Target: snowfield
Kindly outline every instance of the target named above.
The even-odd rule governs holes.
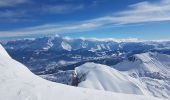
[[[126,97],[126,100],[164,100],[148,96],[139,95],[135,95],[125,94],[100,91],[90,89],[86,89],[68,86],[56,83],[50,82],[39,77],[31,73],[25,66],[18,62],[12,59],[9,56],[1,45],[0,46],[0,100],[57,100],[84,100],[114,100],[112,99],[119,100],[124,100]]]

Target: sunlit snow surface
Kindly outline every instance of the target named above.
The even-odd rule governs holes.
[[[75,69],[77,75],[81,82],[77,85],[80,87],[89,88],[108,91],[123,93],[134,94],[140,94],[148,96],[152,96],[164,98],[170,98],[170,56],[168,55],[157,53],[153,53],[149,52],[147,53],[137,54],[129,58],[128,59],[113,66],[112,67],[104,65],[92,63],[87,63]]]
[[[148,91],[148,94],[159,97],[163,97],[170,98],[170,56],[165,54],[155,53],[150,53],[151,52],[147,53],[139,54],[134,55],[131,59],[131,61],[129,60],[124,61],[114,66],[114,68],[115,68],[120,71],[135,78],[135,79],[139,81],[139,82],[143,88],[144,89]]]
[[[137,94],[143,94],[139,87],[134,83],[131,81],[135,81],[130,76],[124,75],[120,72],[114,69],[109,67],[109,66],[99,64],[91,63],[87,63],[81,66],[76,68],[76,71],[79,77],[83,79],[83,75],[85,79],[85,80],[79,83],[78,87],[83,87],[96,89],[110,91],[122,93]]]

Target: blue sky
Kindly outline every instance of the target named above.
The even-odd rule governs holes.
[[[41,36],[48,35],[58,34],[62,36],[76,37],[85,37],[89,38],[93,37],[98,38],[136,38],[150,40],[165,40],[163,39],[170,40],[170,0],[0,0],[0,39],[12,38],[21,37],[37,37]]]

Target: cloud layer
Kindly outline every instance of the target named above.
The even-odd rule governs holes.
[[[73,1],[69,0],[51,0],[47,1],[45,0],[41,1],[31,0],[0,0],[0,23],[4,23],[25,22],[31,21],[35,18],[33,17],[38,17],[45,16],[51,14],[49,15],[59,14],[63,14],[70,13],[84,9],[84,5],[78,2],[79,3],[74,4]]]
[[[28,0],[0,0],[0,7],[14,6],[16,6],[16,5],[28,2]]]

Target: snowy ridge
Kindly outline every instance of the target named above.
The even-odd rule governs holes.
[[[42,48],[45,50],[51,49],[49,48],[53,47],[54,44],[52,42],[54,39],[54,37],[50,37],[52,38],[48,39],[47,43],[47,47]]]
[[[91,88],[101,90],[117,92],[121,93],[136,94],[144,94],[137,85],[132,82],[131,81],[133,81],[133,79],[128,76],[123,75],[123,74],[116,70],[108,66],[99,64],[91,63],[87,63],[83,65],[79,67],[78,67],[75,69],[77,74],[78,74],[79,78],[82,79],[82,82],[79,83],[78,86],[81,87]],[[130,81],[128,80],[132,80]]]
[[[117,100],[121,100],[124,98],[126,98],[126,100],[164,100],[162,99],[155,98],[153,97],[149,97],[134,95],[121,94],[94,90],[78,88],[50,82],[39,77],[31,73],[25,66],[14,60],[8,57],[8,56],[5,50],[4,50],[1,45],[0,50],[0,74],[0,100],[54,100],[55,97],[55,99],[66,100],[70,99],[71,100],[111,100],[115,99]],[[64,96],[63,94],[64,92]]]
[[[125,74],[135,78],[136,79],[140,81],[141,86],[147,90],[148,92],[148,94],[158,97],[170,98],[170,56],[168,55],[156,53],[152,53],[148,52],[150,53],[137,54],[129,58],[129,59],[122,62],[113,67]]]
[[[53,36],[49,37],[45,37],[37,38],[33,40],[25,39],[21,40],[23,39],[12,41],[8,41],[5,43],[2,42],[6,48],[11,49],[9,48],[13,47],[13,49],[26,49],[26,51],[28,47],[30,49],[42,50],[42,49],[46,50],[50,49],[51,50],[65,50],[69,51],[76,50],[84,49],[82,50],[97,51],[107,50],[109,51],[120,50],[127,51],[142,50],[155,50],[166,49],[170,49],[170,42],[168,41],[147,41],[130,38],[128,39],[105,39],[87,38],[72,38],[56,36]],[[119,46],[120,44],[121,46],[121,47]]]
[[[0,50],[0,56],[3,57],[11,58],[6,51],[2,46],[0,43],[0,48],[1,52]]]
[[[71,51],[72,47],[67,43],[66,42],[62,42],[61,44],[62,48],[68,51]]]
[[[164,98],[170,98],[170,87],[169,78],[170,80],[169,73],[168,67],[169,66],[165,67],[159,62],[153,61],[154,56],[155,57],[161,61],[161,60],[165,61],[169,61],[170,60],[170,59],[169,56],[161,54],[149,53],[145,53],[143,54],[139,54],[134,56],[137,58],[134,58],[129,61],[125,61],[120,63],[115,66],[116,70],[108,66],[99,64],[91,63],[86,63],[83,65],[75,69],[75,72],[77,75],[79,83],[78,85],[79,87],[90,88],[100,90],[110,91],[115,92],[133,94],[138,94],[148,96],[152,96]],[[167,62],[163,65],[169,65],[169,62]],[[149,57],[152,56],[153,58]],[[166,60],[163,59],[167,58],[166,59]]]
[[[123,62],[118,64],[115,66],[114,67],[119,70],[122,71],[126,71],[135,72],[139,74],[140,73],[142,74],[146,72],[150,73],[159,72],[161,74],[163,74],[167,76],[167,75],[170,76],[170,56],[168,55],[156,53],[144,53],[142,54],[137,54],[134,56]]]

